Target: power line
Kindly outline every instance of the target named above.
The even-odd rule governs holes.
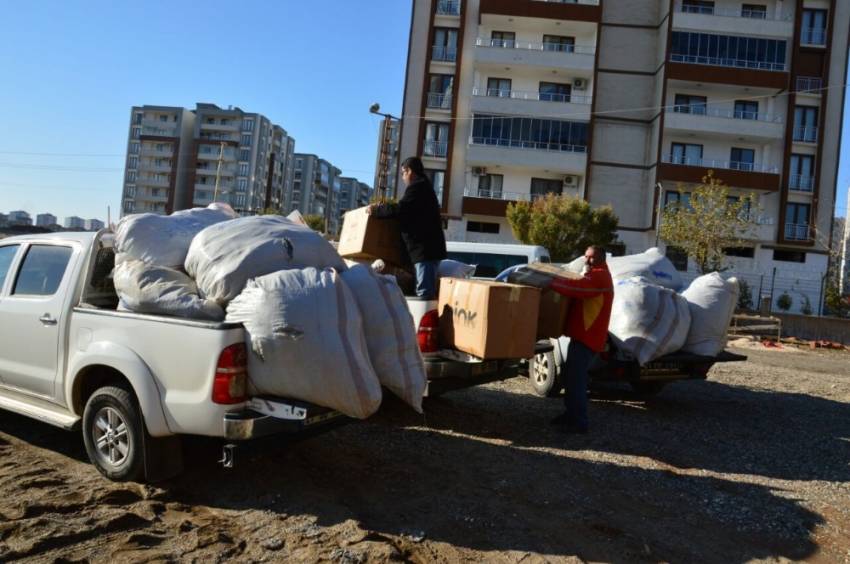
[[[105,153],[66,153],[44,152],[32,152],[10,151],[0,151],[0,154],[16,155],[23,156],[46,156],[69,157],[123,157],[125,154]]]

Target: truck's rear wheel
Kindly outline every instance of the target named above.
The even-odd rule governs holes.
[[[144,429],[141,417],[133,395],[124,388],[113,386],[106,386],[95,391],[88,400],[84,411],[82,426],[84,442],[88,456],[92,463],[105,477],[115,481],[134,481],[140,479],[144,472]]]
[[[546,352],[534,356],[529,362],[529,381],[535,394],[542,397],[557,397],[561,389],[561,384],[555,360],[554,352]]]

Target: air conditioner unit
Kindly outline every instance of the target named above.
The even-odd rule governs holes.
[[[574,176],[568,175],[563,178],[563,183],[565,187],[576,187],[578,183],[578,179]]]
[[[584,90],[586,87],[586,80],[581,78],[577,78],[573,80],[573,87],[577,90]]]
[[[472,167],[472,174],[475,176],[481,176],[486,175],[486,169],[483,167]]]

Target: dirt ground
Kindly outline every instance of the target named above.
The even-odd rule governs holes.
[[[77,562],[153,561],[422,562],[700,561],[803,560],[818,562],[850,561],[850,354],[832,352],[747,350],[750,361],[714,367],[708,381],[676,383],[645,402],[616,387],[592,391],[590,436],[566,436],[550,428],[546,420],[560,412],[560,400],[533,397],[522,378],[453,393],[428,401],[424,418],[391,401],[378,416],[305,441],[255,453],[237,453],[236,469],[224,470],[214,464],[219,451],[201,440],[187,443],[187,469],[179,478],[156,486],[108,483],[86,461],[80,437],[7,413],[0,414],[0,561]]]

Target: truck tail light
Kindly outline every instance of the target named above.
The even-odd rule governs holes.
[[[421,319],[418,328],[417,337],[419,346],[421,353],[436,353],[439,349],[438,333],[439,321],[438,310],[429,310]]]
[[[217,365],[213,384],[212,401],[218,404],[234,404],[244,402],[247,398],[247,349],[243,342],[226,347],[220,354]]]

